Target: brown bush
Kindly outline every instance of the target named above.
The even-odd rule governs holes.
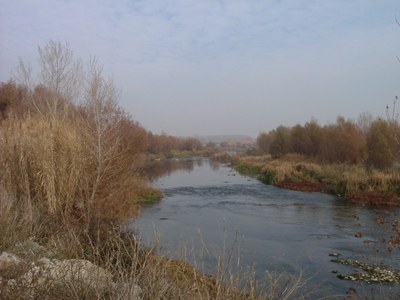
[[[322,159],[332,163],[341,163],[345,162],[354,164],[362,161],[365,149],[364,141],[361,130],[352,122],[341,117],[338,117],[336,124],[327,126],[323,129],[325,134],[322,151],[320,152],[320,156]]]
[[[366,141],[367,147],[367,166],[382,169],[390,168],[393,164],[395,160],[396,147],[396,143],[390,127],[386,121],[381,120],[377,120],[372,123],[367,135]]]
[[[14,199],[15,207],[28,217],[32,226],[40,222],[40,217],[61,220],[55,222],[82,222],[89,225],[92,219],[97,217],[121,219],[120,213],[129,214],[136,206],[136,202],[149,187],[134,171],[142,159],[142,155],[147,147],[147,133],[140,125],[134,122],[117,104],[118,95],[112,81],[104,79],[96,61],[91,61],[83,89],[87,92],[84,96],[85,101],[78,108],[71,97],[75,94],[70,89],[76,85],[76,78],[72,78],[77,69],[73,67],[64,69],[60,65],[72,66],[76,65],[72,57],[72,52],[58,43],[53,42],[41,50],[41,65],[46,67],[45,73],[41,72],[41,82],[31,91],[27,86],[26,99],[30,106],[29,112],[12,116],[5,120],[0,135],[0,160],[2,167],[2,184],[7,194]],[[59,78],[64,78],[69,82],[58,82]],[[118,210],[109,208],[113,206],[124,208]],[[52,73],[48,68],[55,68]]]
[[[27,89],[23,85],[19,85],[12,80],[7,81],[9,82],[4,83],[0,83],[0,115],[2,118],[6,117],[6,113],[10,110],[10,108],[14,111],[22,111],[26,110],[22,107],[26,104],[24,101],[26,99]]]

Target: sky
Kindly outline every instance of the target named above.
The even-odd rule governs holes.
[[[395,19],[400,20],[400,0],[266,0],[262,1],[244,0],[173,0],[146,1],[142,0],[0,0],[0,82],[5,82],[13,76],[19,57],[35,66],[38,59],[38,46],[44,46],[51,40],[69,43],[76,57],[86,61],[93,55],[102,63],[105,76],[112,79],[120,92],[119,104],[149,131],[180,136],[243,134],[255,137],[261,132],[270,130],[281,124],[291,126],[304,123],[314,118],[322,125],[335,122],[338,115],[355,121],[362,112],[368,112],[377,117],[385,115],[385,108],[400,92],[400,26]]]

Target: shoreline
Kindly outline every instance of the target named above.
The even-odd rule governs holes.
[[[374,206],[400,206],[400,193],[398,186],[400,177],[400,173],[387,173],[375,170],[368,173],[367,171],[361,172],[359,167],[342,165],[325,165],[303,161],[275,160],[269,158],[253,156],[255,157],[244,157],[231,159],[231,167],[242,174],[256,177],[261,182],[282,188],[287,189],[304,192],[320,192],[335,195],[343,198],[355,204]],[[329,176],[331,172],[335,176]]]

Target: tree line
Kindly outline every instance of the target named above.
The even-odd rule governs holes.
[[[277,158],[290,153],[300,154],[307,158],[329,163],[365,164],[368,167],[383,169],[390,168],[400,157],[399,153],[400,145],[397,138],[400,133],[399,125],[396,117],[394,113],[386,119],[378,118],[374,119],[371,114],[365,113],[360,115],[357,122],[339,116],[335,123],[322,126],[315,120],[311,120],[303,125],[298,124],[292,127],[283,126],[281,125],[271,131],[260,133],[256,140],[257,150],[260,154],[270,154],[272,157]],[[394,112],[396,102],[394,102],[393,110]]]
[[[38,84],[31,91],[26,85],[18,84],[12,79],[7,82],[0,83],[0,118],[5,119],[11,113],[14,115],[22,116],[29,111],[34,112],[40,107],[46,107],[47,99],[52,99],[56,98],[52,91],[46,86],[42,84]],[[165,133],[160,134],[156,134],[143,128],[139,123],[130,121],[125,124],[127,127],[129,122],[130,129],[127,128],[126,131],[136,132],[137,135],[141,134],[142,136],[140,143],[136,140],[138,147],[143,151],[151,154],[164,155],[170,155],[175,151],[195,151],[200,150],[204,147],[198,139],[191,137],[180,137],[169,135]],[[82,106],[74,106],[74,109],[83,112]],[[59,104],[69,102],[67,99],[59,99]]]

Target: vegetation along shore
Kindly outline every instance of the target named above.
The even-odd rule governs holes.
[[[231,158],[234,167],[242,173],[256,176],[265,183],[302,191],[321,191],[339,195],[354,202],[372,205],[400,205],[399,128],[393,103],[393,114],[388,111],[387,120],[375,119],[365,113],[357,123],[340,117],[335,124],[321,126],[315,121],[289,128],[281,126],[267,133],[261,133],[253,150],[247,144],[241,149],[246,155],[234,156],[223,154],[213,145],[205,146],[197,138],[182,138],[148,132],[118,105],[118,92],[113,82],[103,76],[101,65],[93,58],[85,66],[76,58],[67,44],[51,41],[39,49],[39,72],[34,76],[29,65],[21,61],[16,78],[0,85],[0,299],[223,299],[289,299],[300,282],[280,292],[273,283],[267,286],[256,281],[251,271],[235,274],[222,262],[218,261],[218,270],[214,277],[206,276],[183,261],[168,259],[155,248],[144,248],[136,234],[125,230],[124,222],[139,213],[142,203],[158,201],[163,197],[162,192],[152,186],[143,174],[143,167],[148,160],[195,155],[213,155],[222,159]],[[229,252],[220,255],[229,261]]]
[[[335,124],[320,126],[317,121],[313,120],[303,125],[298,125],[291,127],[280,126],[267,133],[262,133],[258,136],[256,149],[249,155],[236,158],[233,162],[236,169],[243,173],[255,175],[263,182],[286,188],[305,191],[323,191],[344,197],[356,203],[375,205],[400,205],[400,170],[399,166],[400,152],[400,130],[396,112],[396,98],[392,108],[387,107],[387,120],[380,118],[374,119],[371,115],[363,113],[356,122],[339,117]]]
[[[341,164],[324,164],[299,160],[299,157],[289,156],[279,159],[273,159],[269,156],[253,156],[236,158],[233,162],[234,167],[241,173],[256,176],[258,179],[267,184],[273,184],[279,187],[308,192],[324,192],[333,194],[344,198],[355,203],[373,205],[400,205],[400,196],[399,192],[400,178],[400,173],[396,171],[368,170],[361,166]]]

